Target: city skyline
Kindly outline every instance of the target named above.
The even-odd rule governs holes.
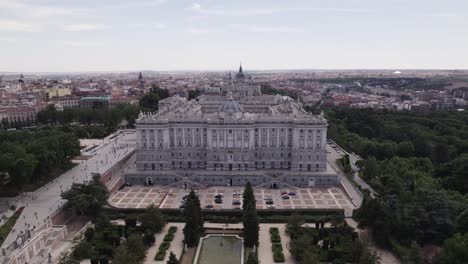
[[[395,0],[376,3],[368,0],[344,1],[329,1],[325,4],[314,1],[273,2],[269,1],[237,1],[233,2],[205,0],[201,1],[151,0],[131,1],[75,1],[65,3],[53,0],[28,1],[12,0],[0,0],[0,54],[4,62],[0,68],[0,72],[56,72],[167,71],[222,71],[234,69],[241,60],[247,70],[354,69],[467,69],[468,19],[462,11],[468,9],[468,3],[453,0],[443,3],[439,1],[405,1]]]

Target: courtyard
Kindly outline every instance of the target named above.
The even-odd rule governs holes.
[[[257,209],[308,209],[319,208],[344,209],[346,213],[351,211],[355,208],[343,190],[337,187],[321,188],[314,187],[310,188],[284,188],[276,189],[254,188]],[[161,208],[182,208],[184,197],[191,191],[187,189],[171,188],[166,188],[155,186],[150,187],[144,186],[127,186],[111,195],[108,202],[113,206],[120,208],[146,208],[151,205]],[[202,208],[209,209],[242,209],[242,195],[243,187],[228,187],[219,186],[196,190],[200,199]]]

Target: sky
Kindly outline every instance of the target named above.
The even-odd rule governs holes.
[[[0,71],[23,72],[137,71],[142,70],[170,71],[175,70],[235,70],[241,61],[246,70],[299,69],[468,69],[468,0],[262,0],[60,0],[0,0]]]

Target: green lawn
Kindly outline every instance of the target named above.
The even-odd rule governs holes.
[[[8,235],[15,224],[21,213],[15,212],[15,214],[8,219],[7,222],[0,227],[0,246],[2,245]]]

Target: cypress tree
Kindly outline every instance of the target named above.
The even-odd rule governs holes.
[[[256,201],[255,198],[253,189],[250,182],[247,182],[247,183],[244,190],[243,197],[243,209],[245,209],[248,204],[251,204],[255,206]]]
[[[243,219],[243,223],[244,229],[243,227],[244,239],[244,245],[247,247],[252,247],[258,245],[259,235],[259,224],[255,203],[248,203],[244,206]]]
[[[186,224],[183,231],[184,235],[184,241],[188,247],[192,247],[197,246],[201,235],[203,231],[203,218],[202,216],[200,202],[194,191],[192,190],[187,198],[186,205],[184,211],[184,215]]]

